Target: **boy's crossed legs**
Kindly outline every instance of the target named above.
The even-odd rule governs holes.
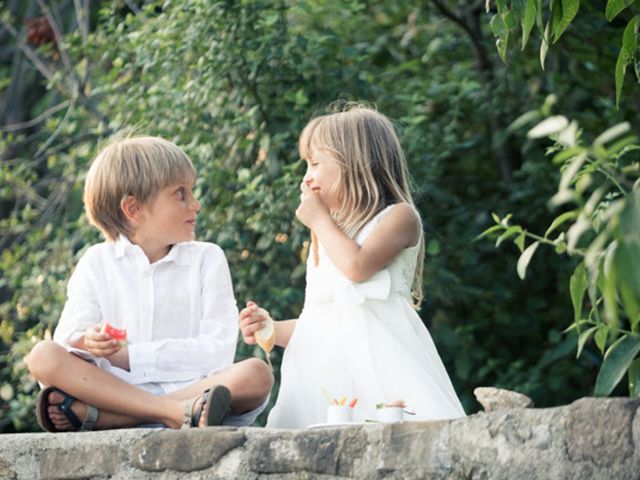
[[[71,409],[79,419],[86,418],[87,404],[98,408],[99,414],[95,425],[96,429],[126,428],[148,423],[162,423],[171,428],[180,428],[185,420],[185,410],[192,399],[201,397],[204,391],[216,385],[224,385],[231,393],[230,409],[232,414],[240,414],[258,409],[267,398],[273,384],[273,376],[268,366],[259,359],[248,359],[181,389],[162,396],[156,396],[130,384],[71,353],[55,342],[45,340],[36,345],[27,358],[27,365],[33,377],[46,386],[53,386],[76,398]],[[65,400],[61,393],[52,390],[48,399],[48,416],[58,430],[74,430],[68,419],[57,407]],[[202,427],[206,415],[202,415],[199,423]],[[196,401],[193,414],[199,408]]]

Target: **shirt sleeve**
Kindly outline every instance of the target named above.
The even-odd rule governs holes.
[[[87,329],[99,323],[102,317],[97,294],[95,288],[94,269],[95,258],[91,249],[82,256],[69,280],[67,288],[67,298],[60,318],[53,337],[56,342],[68,348],[71,342],[81,337]]]
[[[173,382],[194,380],[232,365],[238,337],[238,311],[233,291],[231,277],[227,261],[221,249],[210,243],[199,258],[201,277],[200,291],[202,308],[202,316],[198,320],[198,335],[189,338],[167,339],[133,344],[129,346],[130,381],[134,383],[159,382]]]

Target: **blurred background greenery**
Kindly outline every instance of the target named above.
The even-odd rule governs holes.
[[[525,129],[508,128],[517,117],[555,99],[551,109],[578,121],[586,138],[624,120],[636,125],[640,93],[629,74],[617,109],[614,71],[625,27],[634,14],[632,7],[611,22],[605,18],[601,2],[585,1],[558,43],[551,46],[542,71],[538,51],[542,39],[537,29],[522,53],[516,32],[508,49],[500,49],[505,36],[490,19],[504,14],[505,2],[486,7],[483,1],[259,0],[184,0],[179,2],[130,0],[0,0],[0,304],[0,432],[38,431],[33,409],[37,386],[25,370],[24,357],[37,340],[51,336],[64,303],[66,281],[78,258],[90,244],[101,240],[83,216],[81,196],[85,170],[103,141],[126,126],[175,141],[191,156],[199,172],[197,191],[203,206],[198,223],[198,239],[217,242],[227,253],[239,306],[252,298],[270,309],[274,318],[293,318],[300,312],[304,290],[304,259],[309,233],[293,218],[304,167],[297,154],[296,138],[307,121],[336,100],[371,102],[396,122],[409,161],[418,205],[424,220],[427,249],[424,280],[425,299],[420,314],[430,331],[468,414],[479,409],[472,392],[476,386],[495,385],[531,395],[537,407],[558,405],[591,394],[602,356],[589,341],[576,359],[576,332],[562,333],[575,320],[567,282],[577,263],[575,258],[538,254],[522,282],[516,277],[517,247],[473,240],[493,222],[491,213],[517,212],[519,223],[534,231],[544,231],[556,214],[547,204],[561,178],[558,168],[544,155],[549,143],[527,138]],[[262,353],[239,342],[238,359]],[[277,372],[282,351],[272,354]],[[560,1],[540,2],[546,10]]]

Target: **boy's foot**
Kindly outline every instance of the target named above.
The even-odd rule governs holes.
[[[93,430],[98,414],[96,409],[53,387],[48,387],[40,392],[36,401],[36,411],[39,425],[45,430],[53,432],[62,431]]]
[[[205,391],[202,397],[186,403],[185,420],[183,427],[201,427],[221,425],[224,420],[230,412],[231,393],[224,385],[217,385]]]

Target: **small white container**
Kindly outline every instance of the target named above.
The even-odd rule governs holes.
[[[403,408],[399,407],[385,407],[377,409],[377,420],[382,423],[393,423],[402,422],[404,419],[404,415]]]
[[[327,412],[327,424],[341,424],[353,422],[353,408],[347,406],[337,405],[329,405]]]

